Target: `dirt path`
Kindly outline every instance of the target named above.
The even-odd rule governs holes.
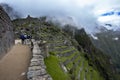
[[[11,51],[7,53],[0,61],[0,80],[26,80],[26,75],[22,76],[24,71],[25,73],[27,71],[27,67],[28,67],[31,56],[31,52],[29,47],[24,45],[19,45],[21,44],[17,45],[13,46],[14,47],[10,50]]]

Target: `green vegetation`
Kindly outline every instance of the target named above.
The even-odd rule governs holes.
[[[65,48],[69,46],[58,46],[60,47],[55,47],[55,49]],[[53,41],[52,42],[53,44]]]
[[[108,67],[110,66],[108,57],[105,55],[95,48],[93,46],[89,38],[84,31],[84,30],[78,31],[79,34],[75,34],[75,37],[71,31],[76,30],[73,26],[71,29],[69,27],[71,26],[66,25],[65,29],[61,29],[57,26],[53,24],[50,22],[45,22],[46,17],[44,17],[40,19],[41,20],[34,18],[30,20],[24,19],[22,19],[14,22],[14,25],[15,23],[17,27],[15,27],[18,32],[19,32],[22,27],[25,31],[25,33],[27,33],[37,40],[42,40],[47,41],[48,46],[49,44],[50,56],[46,58],[45,59],[45,63],[47,67],[47,72],[52,76],[53,80],[84,80],[86,77],[86,80],[104,80],[104,77],[108,76],[107,71],[108,73],[111,71]],[[66,68],[64,69],[63,70],[63,65]],[[66,41],[66,44],[64,44],[64,41]],[[28,30],[24,29],[26,28],[30,30]],[[21,28],[17,28],[20,27],[21,25]],[[66,71],[64,70],[67,69]],[[68,30],[70,29],[70,31]],[[106,80],[108,80],[107,78]],[[30,25],[31,24],[33,25]],[[65,31],[67,32],[64,32]],[[107,68],[109,69],[106,69]]]
[[[64,56],[60,58],[60,61],[63,62],[67,60],[68,59],[70,59],[71,60],[74,56],[78,54],[76,51],[75,53],[73,53],[69,56],[68,57],[64,57]]]
[[[109,60],[110,58],[110,57],[102,52],[93,45],[90,39],[85,32],[84,29],[80,29],[82,30],[77,30],[75,36],[75,38],[82,47],[86,53],[86,55],[84,55],[86,59],[87,59],[90,64],[92,64],[93,67],[100,72],[101,75],[104,76],[105,79],[108,80],[112,78],[113,79],[115,78],[112,76],[111,78],[111,75],[115,75],[113,73],[113,72],[112,68],[113,70],[113,65],[111,65]]]
[[[58,58],[55,56],[51,55],[51,56],[45,59],[45,65],[46,63],[48,73],[52,76],[53,80],[70,80],[69,76],[65,73],[64,72],[61,67],[60,67]]]
[[[98,33],[94,36],[96,36],[100,39],[98,40],[94,40],[92,37],[91,39],[93,43],[95,46],[96,47],[102,51],[106,54],[110,56],[111,57],[111,61],[116,68],[118,68],[117,71],[117,72],[119,75],[120,76],[119,72],[120,74],[120,38],[119,40],[120,36],[119,38],[120,34],[119,35],[120,32],[119,31],[115,31],[109,30],[111,31],[107,30],[109,31],[103,31],[100,33]],[[115,77],[117,75],[116,73]]]
[[[70,48],[72,49],[66,50],[61,52],[61,54],[64,54],[75,50],[75,48]]]

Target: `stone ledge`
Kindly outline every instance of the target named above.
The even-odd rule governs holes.
[[[44,56],[43,58],[42,53],[39,46],[38,47],[37,41],[33,40],[32,39],[33,43],[33,51],[32,49],[33,55],[28,69],[27,76],[28,80],[52,80],[51,76],[48,74],[47,75],[46,67],[44,63]]]

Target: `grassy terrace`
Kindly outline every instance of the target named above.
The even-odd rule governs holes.
[[[61,54],[67,53],[72,51],[75,50],[77,50],[73,47],[69,49],[61,52]]]
[[[31,31],[26,31],[27,34],[31,34],[34,38],[34,35],[36,38],[36,36],[41,38],[42,40],[47,41],[48,44],[51,44],[50,48],[51,52],[49,57],[44,59],[45,63],[47,68],[46,69],[49,74],[50,74],[53,79],[54,80],[85,80],[86,77],[86,80],[104,80],[103,77],[101,77],[99,73],[96,69],[91,66],[89,66],[88,61],[85,57],[85,54],[81,52],[78,51],[74,46],[76,46],[80,45],[75,41],[73,41],[69,35],[66,35],[66,33],[59,31],[61,30],[56,28],[58,27],[45,26],[44,23],[37,25],[36,23],[31,25],[32,26],[39,26],[37,27],[32,27]],[[73,59],[73,61],[69,61],[65,66],[68,70],[69,71],[65,73],[61,67],[61,65],[59,65],[67,60],[71,60]],[[79,38],[82,38],[78,41],[79,43],[79,41],[85,45],[87,45],[86,41],[83,40],[87,40],[88,41],[86,37],[85,39],[83,35],[82,37]],[[100,57],[102,56],[98,57],[98,60],[105,63],[102,58],[104,56]],[[29,23],[24,24],[22,26],[26,28],[27,28],[27,25],[29,29],[29,27]],[[18,32],[21,28],[21,24],[20,24],[17,30]],[[67,39],[67,44],[65,45],[64,43]],[[74,77],[74,79],[71,79],[71,77]],[[60,56],[57,55],[61,54],[60,55]],[[38,27],[41,26],[43,27]],[[74,56],[76,56],[77,54],[77,57]],[[52,45],[53,43],[53,47]],[[75,45],[73,46],[71,45]],[[74,59],[72,58],[74,57]],[[60,57],[61,56],[63,57]]]
[[[54,41],[54,43],[63,43],[65,41],[61,40],[59,41],[58,39],[58,41]],[[53,43],[53,41],[48,41],[49,43]]]
[[[53,80],[71,80],[68,75],[69,74],[64,73],[64,72],[61,68],[59,64],[59,61],[57,57],[52,55],[50,57],[45,59],[45,65],[46,63],[48,73],[52,76]]]
[[[48,73],[52,76],[53,80],[71,80],[71,76],[75,76],[75,80],[79,80],[77,79],[80,78],[80,80],[84,80],[86,77],[86,80],[104,80],[102,76],[101,77],[98,71],[97,71],[92,67],[88,65],[88,60],[85,59],[81,54],[76,51],[76,52],[71,55],[67,57],[57,57],[54,55],[49,55],[51,56],[45,59],[45,65],[46,63]],[[60,64],[58,63],[63,62],[69,59],[71,59],[76,55],[78,55],[78,57],[73,60],[75,61],[72,61],[66,65],[66,68],[69,70],[73,68],[74,68],[72,74],[68,73],[70,72],[66,73],[64,72],[60,66]],[[74,66],[74,64],[77,64],[77,66]],[[81,68],[81,72],[80,70]]]
[[[57,50],[54,51],[55,54],[64,54],[70,52],[74,50],[77,50],[73,47],[67,50],[65,50],[61,52]],[[65,47],[65,46],[64,45],[64,47]]]
[[[82,68],[82,58],[81,61],[78,63],[76,64],[78,64],[76,68],[75,69],[74,74],[75,72],[75,79],[77,80],[78,78],[79,75],[80,77],[79,71],[80,73],[80,68]]]
[[[55,47],[55,49],[66,48],[69,46],[58,46],[60,47]]]
[[[55,50],[59,52],[59,51],[63,51],[62,52],[73,48],[74,47],[70,47],[66,46],[67,47],[63,46],[63,48],[55,48]],[[60,47],[61,47],[61,46],[60,45]]]
[[[86,80],[104,80],[102,76],[100,76],[99,72],[94,69],[94,68],[89,66],[88,63],[87,59],[86,61],[85,59],[84,61],[83,64],[84,62],[83,68],[80,74],[80,79],[83,80],[84,80],[84,79],[86,75]]]
[[[77,56],[78,52],[76,52],[71,55],[67,57],[60,57],[59,61],[60,60],[62,62],[63,62],[69,59],[70,61],[76,54]]]
[[[81,57],[79,55],[75,60],[70,62],[70,63],[65,66],[69,69],[71,69],[72,68],[74,63],[79,62],[77,61],[81,59]]]
[[[105,80],[100,76],[99,72],[98,72],[92,67],[88,65],[88,60],[85,59],[84,54],[85,53],[81,53],[73,47],[66,46],[62,45],[64,46],[58,46],[54,47],[54,50],[50,56],[51,57],[46,58],[45,61],[45,65],[46,63],[48,73],[52,76],[53,80],[72,80],[71,77],[74,76],[74,80],[79,80],[80,77],[80,80],[84,80],[86,77],[86,80]],[[66,74],[63,70],[60,65],[60,63],[62,63],[66,61],[66,60],[70,60],[74,57],[76,57],[74,56],[78,55],[74,60],[69,62],[66,66],[66,67],[68,70],[68,71]],[[73,51],[73,53],[66,57],[65,56],[59,57],[56,56],[56,54],[65,54],[71,52]],[[57,41],[56,44],[58,43],[58,44],[62,42],[63,41]],[[70,70],[73,69],[72,73],[69,72],[69,70]],[[76,63],[77,65],[77,66],[75,65]],[[81,72],[80,70],[81,68]]]

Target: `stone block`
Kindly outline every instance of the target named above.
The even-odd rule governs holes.
[[[33,67],[28,67],[30,68],[27,70],[32,71],[40,70],[42,68],[39,66],[31,66]]]

